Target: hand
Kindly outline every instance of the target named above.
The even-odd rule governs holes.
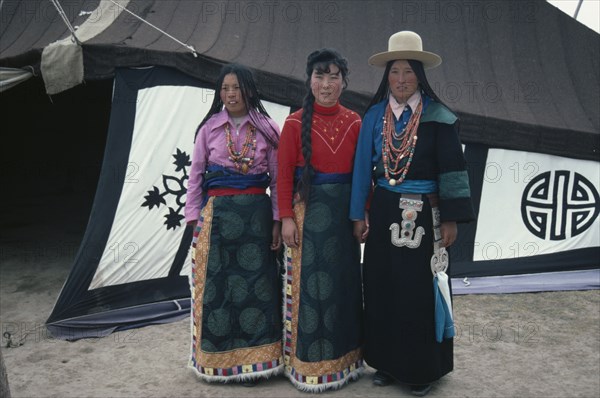
[[[284,243],[289,247],[293,248],[297,248],[299,243],[298,230],[295,222],[293,218],[289,217],[285,217],[282,221],[282,235]]]
[[[270,248],[271,250],[276,251],[280,249],[282,243],[281,228],[281,222],[279,221],[275,221],[273,222],[272,233],[272,242]]]
[[[369,233],[369,215],[368,211],[365,211],[365,220],[355,220],[353,228],[353,234],[356,239],[359,243],[364,243],[366,240]]]
[[[442,222],[440,227],[440,231],[442,240],[441,245],[443,247],[448,247],[452,245],[456,239],[457,235],[457,226],[456,222],[452,221]]]

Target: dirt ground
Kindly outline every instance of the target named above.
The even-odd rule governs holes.
[[[31,226],[3,221],[0,245],[0,322],[2,333],[9,331],[14,347],[7,348],[8,339],[2,337],[2,353],[6,365],[12,397],[307,397],[307,393],[297,391],[284,377],[275,377],[252,388],[235,385],[209,384],[199,381],[187,366],[189,343],[189,319],[165,325],[152,326],[116,334],[100,339],[89,339],[70,342],[56,340],[49,336],[44,325],[68,273],[85,227],[86,216],[61,224],[60,233],[42,218],[35,236],[31,236]],[[435,384],[429,396],[436,397],[600,397],[600,290],[590,291],[530,293],[526,294],[456,296],[455,315],[458,332],[455,342],[455,371]],[[407,386],[374,387],[371,382],[372,369],[367,369],[362,378],[340,390],[322,394],[334,397],[396,397],[411,396]],[[69,220],[69,214],[55,214],[52,219]]]

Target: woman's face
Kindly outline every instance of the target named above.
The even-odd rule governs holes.
[[[330,64],[328,67],[330,72],[324,72],[313,69],[310,82],[312,94],[314,95],[316,103],[322,106],[329,107],[334,106],[339,99],[343,88],[343,83],[340,69],[335,64]]]
[[[418,80],[416,75],[407,60],[397,60],[392,65],[388,75],[389,86],[392,94],[399,103],[405,103],[411,95],[415,93],[418,88]]]
[[[220,97],[230,116],[235,117],[240,117],[245,115],[248,113],[245,102],[243,98],[237,76],[232,73],[225,76],[220,90]]]

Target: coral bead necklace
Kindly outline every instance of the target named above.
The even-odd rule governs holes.
[[[256,128],[250,124],[247,126],[245,139],[240,152],[236,151],[234,145],[231,134],[229,123],[225,123],[226,143],[229,154],[229,159],[234,163],[234,167],[240,172],[246,175],[253,164],[256,148]]]
[[[392,187],[403,182],[409,170],[412,160],[417,140],[417,132],[422,111],[422,100],[420,100],[418,105],[411,116],[407,125],[400,133],[396,132],[393,113],[389,104],[387,106],[383,122],[382,141],[382,157],[385,177]],[[408,158],[406,162],[402,162],[403,158]],[[395,142],[400,141],[397,148]]]

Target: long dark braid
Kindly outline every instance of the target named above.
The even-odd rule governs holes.
[[[311,84],[311,78],[314,70],[324,73],[330,73],[330,65],[336,65],[340,71],[343,83],[343,88],[347,88],[348,78],[348,71],[347,60],[340,55],[336,50],[324,48],[313,52],[308,56],[306,70],[307,78],[305,82],[307,93],[303,100],[301,126],[301,138],[302,152],[304,159],[304,166],[302,174],[297,186],[297,192],[299,193],[300,199],[306,202],[309,196],[312,178],[314,174],[314,168],[311,163],[312,155],[312,140],[311,135],[313,114],[315,98],[312,93]]]
[[[413,60],[409,59],[408,62],[417,77],[419,84],[419,88],[427,95],[437,102],[443,105],[450,110],[451,110],[438,96],[431,87],[427,79],[423,65],[421,61]],[[367,109],[380,102],[388,98],[390,91],[388,78],[392,65],[397,60],[392,60],[387,63],[382,79],[378,88]]]
[[[312,124],[313,108],[315,98],[309,88],[309,94],[304,97],[303,104],[303,111],[301,121],[301,138],[302,152],[304,159],[304,166],[302,174],[297,186],[297,190],[301,200],[307,199],[310,192],[310,187],[313,175],[314,175],[314,168],[311,163],[312,155],[312,140],[311,136]]]
[[[248,68],[240,64],[232,63],[223,66],[215,84],[215,93],[211,107],[209,111],[196,130],[196,135],[202,126],[214,115],[222,111],[224,106],[219,93],[226,75],[232,74],[236,75],[247,111],[249,112],[251,121],[258,131],[273,148],[278,148],[279,136],[277,132],[267,120],[270,116],[261,103],[258,90],[251,72]],[[252,114],[250,110],[257,110],[256,116]]]

